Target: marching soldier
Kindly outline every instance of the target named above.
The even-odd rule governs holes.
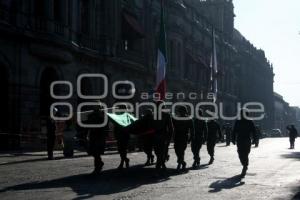
[[[174,132],[172,120],[170,114],[166,112],[161,112],[161,117],[159,118],[160,117],[155,115],[156,119],[154,119],[154,127],[155,131],[154,136],[154,150],[157,158],[156,167],[157,170],[164,169],[162,170],[166,169],[165,163],[168,159],[168,150],[171,139]],[[158,101],[157,104],[157,108],[161,104],[163,104],[163,101]],[[159,114],[160,110],[158,113]]]
[[[247,111],[243,109],[241,112],[241,119],[236,121],[234,127],[233,134],[234,138],[233,143],[235,144],[236,142],[237,146],[237,149],[240,161],[243,167],[241,175],[241,178],[245,176],[247,171],[249,162],[249,158],[248,157],[251,150],[251,141],[252,137],[255,140],[256,135],[256,131],[255,126],[252,120],[246,118],[249,116]]]
[[[139,135],[140,138],[143,146],[142,147],[144,151],[147,156],[147,160],[145,164],[145,166],[147,166],[153,164],[154,162],[153,147],[154,149],[154,135],[155,131],[153,127],[153,121],[154,121],[153,117],[153,113],[151,109],[146,109],[141,118],[133,123],[127,127],[126,126],[126,131],[131,133],[134,134]]]
[[[104,164],[102,160],[101,155],[104,154],[105,149],[106,139],[109,129],[108,125],[107,123],[104,127],[98,128],[90,128],[88,133],[89,139],[89,152],[94,158],[94,174],[99,174],[102,170]],[[104,114],[102,106],[98,106],[94,108],[93,112],[89,115],[88,119],[88,123],[90,124],[97,125],[102,124],[104,120]]]
[[[127,151],[129,143],[130,137],[130,135],[127,129],[115,123],[114,130],[115,136],[117,140],[117,143],[118,151],[120,155],[121,161],[118,167],[118,169],[123,169],[124,163],[125,163],[126,168],[129,168],[129,163],[130,161],[128,157],[127,159]],[[118,112],[118,114],[123,114],[126,109],[127,111],[127,105],[125,104],[121,105],[120,104],[119,109],[123,112]]]
[[[173,119],[174,127],[174,146],[175,152],[177,156],[177,164],[178,162],[177,170],[186,170],[186,161],[185,163],[184,158],[185,150],[186,150],[190,135],[194,135],[194,130],[193,123],[192,119]],[[184,106],[179,106],[176,115],[181,118],[187,118],[188,116],[187,108]]]
[[[217,140],[222,138],[222,135],[220,126],[216,120],[210,120],[207,124],[207,128],[208,130],[206,138],[207,144],[207,149],[209,156],[210,154],[210,159],[209,164],[213,164],[214,160],[214,152],[215,146],[217,142]]]
[[[141,136],[143,141],[143,149],[145,153],[147,156],[147,160],[145,164],[146,166],[151,165],[154,163],[154,157],[153,153],[154,147],[154,129],[152,128],[153,124],[153,114],[152,110],[148,109],[145,112],[143,117],[142,120],[145,123],[142,123],[143,127],[146,129],[146,133],[145,134]]]
[[[194,168],[199,167],[200,165],[200,150],[202,146],[202,145],[205,141],[205,136],[207,133],[207,126],[205,121],[201,119],[195,118],[194,121],[194,131],[192,132],[191,139],[191,148],[194,158],[194,162],[192,166]],[[200,117],[204,116],[203,115],[203,113],[201,109],[198,110],[199,116]]]

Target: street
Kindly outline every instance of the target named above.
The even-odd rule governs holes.
[[[296,140],[296,150],[288,149],[289,145],[288,138],[270,138],[261,140],[259,148],[252,148],[248,173],[244,179],[240,180],[239,175],[242,168],[239,161],[235,146],[226,147],[224,143],[217,145],[214,165],[206,166],[209,160],[205,144],[201,150],[201,168],[197,170],[189,169],[188,173],[179,173],[175,170],[177,165],[173,147],[169,150],[171,157],[167,165],[168,169],[165,176],[157,175],[153,166],[143,167],[146,158],[143,152],[129,154],[131,168],[120,171],[116,170],[119,163],[119,155],[114,152],[108,152],[102,157],[105,164],[102,174],[95,177],[89,174],[93,171],[93,159],[82,152],[77,152],[74,158],[70,159],[63,158],[62,152],[55,152],[56,159],[51,161],[46,160],[46,152],[29,152],[17,154],[0,154],[0,200],[17,199],[101,199],[105,200],[116,199],[161,199],[165,200],[178,199],[202,199],[206,200],[215,199],[241,200],[252,199],[292,199],[299,190],[300,176],[300,147]],[[192,166],[193,160],[192,154],[189,146],[185,154],[188,167]]]

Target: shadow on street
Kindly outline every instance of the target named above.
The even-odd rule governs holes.
[[[157,183],[169,180],[170,176],[181,175],[174,169],[169,169],[162,175],[157,174],[157,171],[153,168],[143,168],[143,164],[138,166],[135,166],[128,169],[120,170],[114,169],[103,171],[100,175],[83,174],[65,177],[53,180],[40,182],[34,182],[17,185],[5,188],[0,191],[0,193],[11,191],[17,191],[28,190],[61,188],[68,187],[72,189],[79,196],[74,199],[85,199],[100,195],[107,195],[116,193],[125,192],[139,187],[143,185]]]
[[[0,166],[12,165],[17,164],[26,163],[30,163],[44,161],[49,161],[45,155],[43,158],[31,159],[21,160],[17,161],[13,161],[5,163],[0,163]],[[55,160],[72,159],[86,157],[88,157],[88,155],[76,155],[72,157],[68,158],[67,158],[62,155],[63,156],[60,156],[53,159]],[[24,156],[26,156],[25,154]]]
[[[289,152],[291,153],[281,155],[281,157],[286,158],[295,159],[299,159],[300,161],[300,152]]]
[[[215,182],[213,182],[209,187],[213,189],[209,191],[209,192],[213,193],[222,191],[224,189],[230,189],[244,185],[245,183],[241,181],[241,176],[239,175],[237,175],[230,178],[228,178],[224,180],[219,180]]]

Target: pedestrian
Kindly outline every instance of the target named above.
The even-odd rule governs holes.
[[[205,120],[201,119],[202,116],[203,118],[203,112],[200,108],[198,111],[198,115],[200,115],[194,119],[194,131],[192,132],[191,139],[191,148],[193,155],[194,161],[192,166],[193,168],[200,167],[200,150],[202,146],[202,145],[205,141],[205,137],[207,133],[207,125]]]
[[[221,130],[219,123],[215,120],[210,120],[207,124],[207,134],[206,138],[207,144],[207,149],[209,156],[210,154],[210,159],[209,164],[213,164],[214,160],[214,158],[215,146],[218,140],[222,139],[222,135]]]
[[[174,147],[177,158],[177,170],[186,170],[186,163],[184,159],[185,153],[189,139],[191,135],[194,135],[194,131],[193,122],[192,118],[188,117],[188,112],[186,107],[184,106],[179,106],[177,107],[176,116],[173,120],[174,128]]]
[[[46,123],[47,123],[47,150],[48,158],[49,160],[53,160],[53,153],[55,144],[56,136],[56,122],[49,116]]]
[[[237,120],[235,123],[233,131],[233,143],[238,145],[237,146],[237,150],[239,157],[241,163],[243,167],[241,175],[241,178],[245,176],[248,169],[249,160],[249,156],[251,149],[251,142],[253,138],[255,140],[256,133],[256,129],[254,124],[252,120],[250,118],[249,120],[249,115],[246,109],[242,109],[241,112],[241,119]]]
[[[294,125],[289,125],[291,126],[287,126],[287,130],[289,131],[289,137],[290,145],[290,149],[294,149],[295,145],[295,139],[297,138],[298,134],[298,133]]]
[[[88,135],[89,147],[89,151],[90,155],[92,155],[94,159],[94,169],[93,174],[99,174],[102,170],[104,163],[102,160],[101,155],[103,155],[105,150],[106,140],[106,138],[109,130],[108,123],[104,125],[106,126],[100,127],[96,127],[89,128]],[[95,106],[92,113],[89,115],[88,120],[88,124],[92,125],[96,125],[103,124],[105,115],[104,111],[102,110],[103,108],[100,103],[100,105],[99,106]]]
[[[164,101],[157,101],[156,104],[157,104],[157,108],[161,107],[161,109],[158,109],[157,116],[155,116],[153,125],[155,130],[154,137],[154,150],[157,158],[156,167],[157,170],[165,170],[166,168],[165,162],[169,159],[168,150],[171,139],[174,132],[173,124],[172,119],[170,113],[163,111],[161,111],[165,109]]]

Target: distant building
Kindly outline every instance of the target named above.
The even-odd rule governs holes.
[[[300,131],[300,108],[298,107],[291,107],[292,112],[293,110],[294,115],[294,119],[292,123],[295,124],[296,128]]]
[[[276,129],[280,129],[282,133],[285,132],[287,126],[289,122],[288,120],[289,112],[289,104],[286,102],[284,100],[282,96],[276,93],[274,93],[274,97],[275,113],[275,123],[274,128]]]
[[[300,128],[300,108],[298,107],[292,107],[286,102],[282,96],[276,93],[274,93],[275,116],[275,124],[274,128],[276,129],[280,129],[284,134],[287,132],[285,127],[292,124],[296,126],[296,128]]]

